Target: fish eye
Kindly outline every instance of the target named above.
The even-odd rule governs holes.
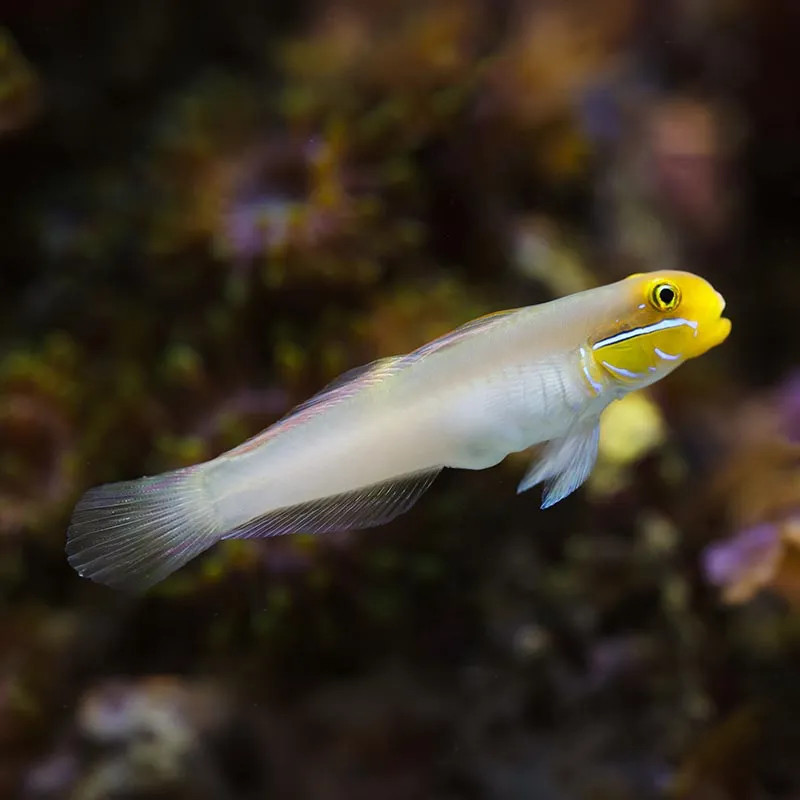
[[[674,310],[680,304],[681,296],[678,286],[673,283],[667,282],[659,282],[653,286],[649,294],[649,299],[650,303],[656,310],[664,312]]]

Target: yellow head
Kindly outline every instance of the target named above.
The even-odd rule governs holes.
[[[614,300],[615,317],[592,334],[589,342],[596,369],[602,369],[605,373],[624,385],[644,386],[660,379],[686,360],[700,355],[724,341],[731,329],[731,321],[721,316],[726,304],[723,297],[704,279],[690,273],[677,271],[661,271],[632,275],[615,285],[621,295]]]

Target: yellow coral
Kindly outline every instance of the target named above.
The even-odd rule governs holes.
[[[627,395],[609,407],[601,418],[598,463],[587,484],[589,492],[597,496],[609,495],[623,488],[628,482],[630,466],[663,443],[665,436],[665,425],[659,408],[645,392],[638,392]]]
[[[616,465],[625,465],[636,461],[663,443],[665,436],[665,427],[662,415],[658,407],[651,398],[642,392],[628,394],[608,408],[601,419],[599,450],[599,458]]]

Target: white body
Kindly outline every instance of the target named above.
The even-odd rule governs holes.
[[[358,528],[381,524],[408,510],[444,467],[483,469],[498,463],[509,454],[546,441],[544,453],[522,478],[518,492],[544,483],[543,508],[560,501],[586,480],[596,460],[600,413],[614,398],[663,378],[687,357],[693,357],[724,340],[731,323],[720,316],[725,302],[704,280],[682,272],[637,276],[541,305],[481,318],[405,356],[382,360],[344,377],[261,434],[209,462],[162,475],[97,487],[87,492],[76,507],[68,534],[67,557],[80,574],[111,585],[138,590],[152,585],[221,539]],[[671,313],[681,302],[680,283],[691,290],[678,315]]]
[[[225,526],[237,527],[271,509],[292,506],[438,467],[481,469],[496,465],[510,453],[563,436],[578,416],[599,414],[615,395],[594,393],[580,367],[582,342],[573,327],[558,343],[557,313],[569,313],[569,297],[546,306],[521,309],[493,323],[491,327],[422,358],[354,396],[329,407],[307,421],[273,437],[248,452],[224,454],[210,464],[206,484],[210,499]]]

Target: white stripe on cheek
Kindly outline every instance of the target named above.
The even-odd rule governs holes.
[[[610,371],[622,377],[625,377],[631,379],[641,379],[643,376],[639,373],[634,372],[623,368],[616,367],[606,361],[600,362]]]
[[[670,360],[668,361],[678,360],[681,356],[667,353],[663,351],[656,347],[654,350],[655,354],[660,358],[664,360]]]
[[[687,326],[693,329],[696,337],[698,324],[696,321],[680,318],[666,319],[650,325],[622,332],[596,343],[592,347],[593,351],[609,345],[618,343],[635,337],[676,327]]]
[[[587,381],[594,390],[598,396],[604,387],[592,377],[586,362],[586,350],[582,347],[580,348],[581,362],[583,372]]]

